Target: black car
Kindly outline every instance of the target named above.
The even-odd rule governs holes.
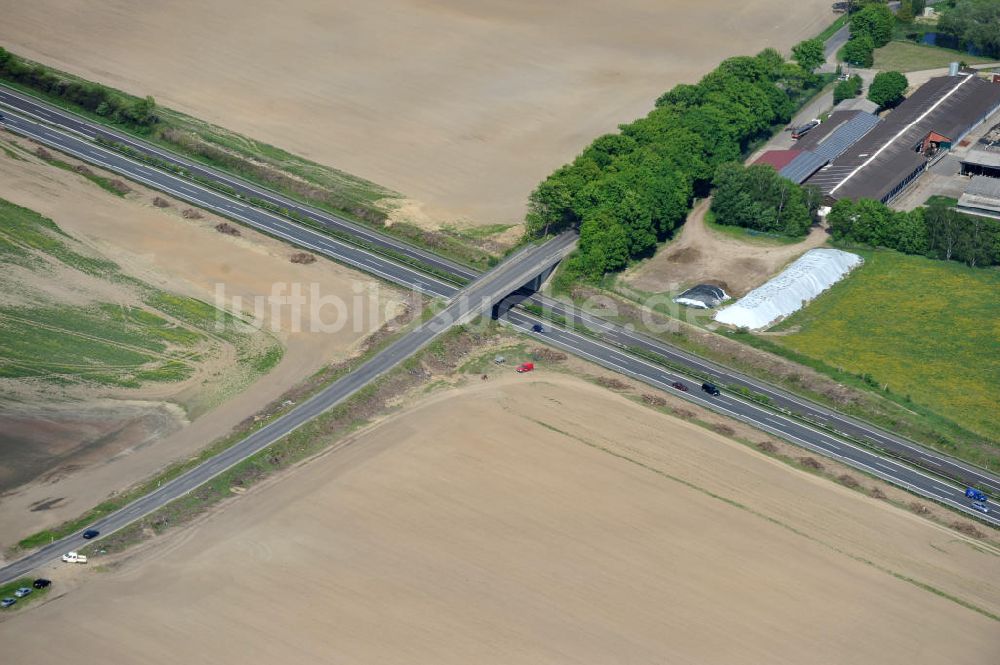
[[[532,331],[536,333],[540,333],[544,332],[542,325],[538,324],[534,324],[532,327]]]
[[[91,529],[92,530],[87,530],[81,535],[85,539],[91,539],[97,537],[100,533],[99,531]]]
[[[52,583],[49,579],[39,578],[33,581],[32,586],[36,589],[40,589],[45,588],[51,585]]]
[[[721,392],[718,387],[711,383],[703,383],[701,389],[705,392],[713,396],[720,396]]]

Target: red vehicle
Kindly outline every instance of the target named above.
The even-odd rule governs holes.
[[[688,391],[688,387],[684,384],[681,382],[677,381],[672,383],[671,386],[675,389],[686,392]]]
[[[535,365],[531,362],[526,362],[519,365],[514,370],[519,373],[524,373],[528,372],[533,371]]]

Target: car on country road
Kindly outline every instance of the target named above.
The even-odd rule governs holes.
[[[16,599],[12,598],[3,598],[0,602],[0,607],[4,608],[8,608],[16,603]]]
[[[83,532],[82,537],[89,540],[98,536],[101,533],[97,530],[90,529]]]
[[[28,587],[23,587],[17,589],[14,594],[18,598],[22,598],[32,593],[34,590]]]
[[[671,387],[680,391],[687,392],[689,389],[683,382],[676,381],[671,384]]]
[[[36,589],[42,589],[48,587],[53,583],[49,580],[44,578],[39,578],[33,581],[32,586]]]
[[[981,502],[972,502],[971,507],[975,510],[987,514],[990,512],[988,507],[985,503]]]
[[[76,563],[87,564],[87,556],[79,554],[75,551],[71,551],[63,555],[61,558],[63,562],[72,563]]]
[[[718,387],[711,383],[706,382],[702,384],[701,389],[708,394],[714,396],[718,396],[722,394]]]

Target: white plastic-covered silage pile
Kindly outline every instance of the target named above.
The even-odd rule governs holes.
[[[860,256],[836,249],[814,249],[805,253],[778,275],[752,291],[735,303],[719,311],[714,317],[716,321],[737,327],[743,327],[753,330],[763,328],[793,313],[827,289],[864,261]]]

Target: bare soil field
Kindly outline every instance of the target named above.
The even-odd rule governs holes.
[[[338,331],[293,330],[290,307],[262,307],[260,325],[286,349],[280,362],[259,381],[219,380],[220,374],[207,372],[180,383],[150,383],[136,389],[85,386],[53,387],[15,380],[0,380],[0,418],[2,424],[0,477],[3,509],[0,513],[0,546],[7,546],[30,533],[74,517],[112,493],[148,476],[169,462],[186,457],[225,434],[321,368],[353,354],[361,341],[396,313],[403,300],[401,293],[361,274],[325,260],[302,266],[289,262],[293,248],[243,227],[240,237],[221,234],[213,228],[224,220],[202,211],[200,219],[185,219],[184,204],[131,183],[132,192],[123,198],[108,193],[80,175],[47,164],[32,155],[33,144],[1,131],[0,140],[18,159],[0,154],[0,198],[43,214],[95,255],[114,260],[125,274],[167,291],[214,303],[221,287],[226,308],[252,317],[255,296],[269,297],[273,285],[301,285],[306,296],[304,316],[310,311],[310,286],[316,284],[320,297],[349,299],[358,293],[366,307],[346,311],[351,320]],[[60,284],[58,274],[48,281],[24,270],[23,290],[5,299],[40,293],[76,304],[84,291],[80,284]],[[127,302],[130,294],[124,285],[92,279],[98,285],[86,292],[107,303]],[[236,362],[229,356],[206,358],[203,363],[224,372]],[[330,306],[323,309],[324,322],[332,322],[337,312]],[[166,208],[152,203],[158,196]],[[242,296],[242,307],[232,300]]]
[[[737,298],[763,283],[786,265],[808,250],[823,245],[829,237],[824,229],[815,226],[803,241],[795,244],[779,244],[766,241],[749,242],[722,234],[707,227],[703,219],[711,201],[705,200],[698,204],[689,215],[677,238],[651,258],[625,273],[623,277],[625,283],[635,288],[650,292],[672,292],[701,283],[709,283],[722,287],[730,296]]]
[[[400,216],[422,223],[521,223],[527,194],[551,170],[570,159],[597,136],[646,113],[657,96],[679,82],[694,82],[727,56],[755,53],[768,46],[785,50],[833,21],[829,0],[722,2],[631,0],[613,3],[590,0],[567,2],[420,0],[341,1],[292,0],[277,7],[261,0],[230,0],[151,3],[138,0],[40,0],[9,4],[0,23],[0,43],[18,54],[139,95],[151,94],[164,105],[397,190],[413,200],[400,206]]]
[[[30,611],[11,615],[0,624],[0,641],[13,653],[30,654],[33,662],[140,662],[459,663],[658,663],[991,662],[1000,648],[996,615],[1000,610],[1000,558],[995,550],[879,501],[787,466],[695,425],[664,415],[578,378],[542,371],[531,377],[508,376],[439,393],[350,439],[338,449],[254,489],[194,526],[153,543],[101,573],[70,567],[56,570],[57,592]],[[37,635],[51,633],[61,637],[39,649]]]

